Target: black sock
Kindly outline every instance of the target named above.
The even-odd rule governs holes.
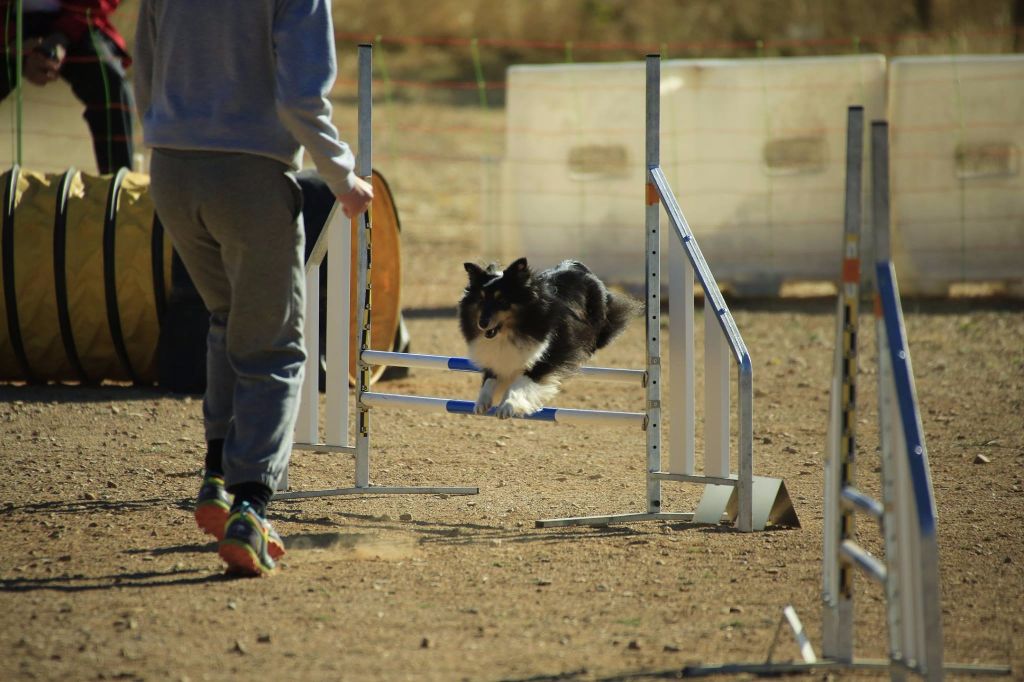
[[[273,494],[273,490],[269,487],[259,482],[245,482],[230,486],[227,491],[234,495],[234,501],[232,507],[232,511],[237,510],[240,506],[242,502],[248,502],[261,518],[266,516],[266,509]]]
[[[205,461],[206,475],[214,474],[223,477],[224,472],[223,465],[223,451],[224,439],[214,439],[209,441]]]

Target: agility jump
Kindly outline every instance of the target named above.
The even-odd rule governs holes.
[[[841,277],[836,316],[836,337],[825,464],[822,588],[822,658],[817,656],[792,605],[785,607],[780,625],[789,624],[798,643],[802,662],[771,662],[771,650],[766,662],[687,666],[678,673],[683,677],[748,674],[771,675],[850,670],[889,672],[891,680],[904,680],[909,673],[937,682],[947,673],[978,675],[1010,675],[1008,666],[944,662],[936,508],[896,273],[890,255],[889,222],[888,123],[876,120],[871,126],[872,178],[872,210],[876,264],[874,310],[878,355],[878,414],[881,445],[881,502],[856,488],[856,426],[858,308],[860,295],[861,174],[863,154],[863,107],[855,106],[848,110],[847,137],[846,196]],[[854,576],[856,569],[884,587],[889,650],[885,660],[854,657]],[[884,557],[876,557],[856,542],[855,513],[872,517],[880,526],[884,540]]]
[[[724,519],[733,520],[740,531],[762,530],[769,522],[799,525],[782,480],[753,476],[752,363],[739,331],[659,164],[660,126],[660,56],[651,54],[646,61],[646,118],[645,297],[646,361],[644,369],[583,367],[576,378],[640,384],[645,390],[644,412],[623,412],[545,407],[524,419],[569,423],[604,424],[644,429],[646,437],[646,512],[601,516],[539,520],[536,526],[599,525],[646,520],[690,521],[716,524]],[[278,499],[369,493],[477,494],[477,487],[425,487],[381,486],[370,484],[370,409],[396,407],[451,414],[473,414],[473,401],[371,392],[370,367],[384,365],[455,371],[479,371],[467,358],[377,351],[370,347],[372,239],[372,216],[369,212],[358,219],[356,318],[358,333],[355,446],[349,445],[348,420],[349,411],[348,378],[349,334],[338,305],[330,308],[327,319],[326,441],[319,441],[318,410],[317,364],[319,267],[327,251],[337,254],[341,263],[351,262],[349,223],[337,209],[330,216],[307,262],[307,310],[305,335],[309,357],[294,447],[299,449],[355,455],[355,486],[329,490],[278,492]],[[670,319],[673,347],[670,357],[673,380],[670,395],[672,424],[667,470],[663,470],[662,403],[660,201],[673,228],[670,251]],[[705,305],[705,457],[703,474],[695,471],[694,318],[694,276],[703,288]],[[359,143],[356,173],[370,176],[372,144],[372,47],[359,45]],[[695,512],[667,512],[662,509],[661,481],[678,481],[705,485],[704,493]],[[737,473],[730,471],[729,356],[736,360],[738,400]],[[330,268],[327,285],[333,300],[349,301],[349,284],[344,268]]]

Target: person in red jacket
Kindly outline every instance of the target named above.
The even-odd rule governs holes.
[[[68,82],[76,96],[85,106],[84,118],[90,129],[99,173],[112,173],[122,167],[131,168],[133,159],[132,114],[134,103],[126,70],[131,62],[124,40],[110,21],[110,16],[120,4],[120,0],[23,0],[23,70],[25,79],[41,87],[61,77]],[[0,100],[6,98],[16,85],[16,0],[0,0],[0,36],[2,40],[3,61],[0,65]]]

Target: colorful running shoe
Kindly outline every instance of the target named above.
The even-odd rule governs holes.
[[[208,474],[204,480],[198,495],[194,515],[199,528],[219,541],[223,540],[230,513],[231,497],[226,491],[223,476],[216,474]],[[269,555],[276,560],[285,554],[285,547],[282,539],[273,528],[269,526]]]
[[[229,514],[231,500],[225,489],[223,475],[208,473],[204,478],[196,500],[194,515],[198,527],[207,534],[212,535],[218,540],[222,539]]]
[[[232,510],[224,532],[224,536],[219,545],[219,556],[227,563],[227,575],[258,577],[273,574],[277,568],[271,548],[276,544],[280,552],[278,557],[284,553],[283,543],[268,521],[260,517],[248,502],[243,502]]]

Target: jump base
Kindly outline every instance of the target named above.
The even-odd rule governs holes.
[[[316,497],[367,494],[381,495],[394,494],[463,495],[475,495],[479,493],[479,487],[428,487],[379,486],[371,485],[370,486],[320,490],[281,492],[275,493],[272,500],[280,500],[299,499]]]
[[[579,526],[604,526],[613,524],[660,520],[667,521],[678,521],[689,522],[693,520],[694,513],[681,513],[659,512],[657,513],[628,513],[612,515],[547,519],[538,520],[534,523],[536,528]]]
[[[911,672],[908,668],[893,663],[886,659],[854,659],[850,661],[841,661],[824,659],[813,662],[772,662],[695,665],[687,666],[676,672],[679,677],[684,678],[708,677],[722,675],[739,675],[774,676],[807,673],[849,671],[883,671],[898,667]],[[1011,674],[1010,666],[957,663],[948,663],[943,666],[943,670],[946,674],[988,676],[1006,676]]]

